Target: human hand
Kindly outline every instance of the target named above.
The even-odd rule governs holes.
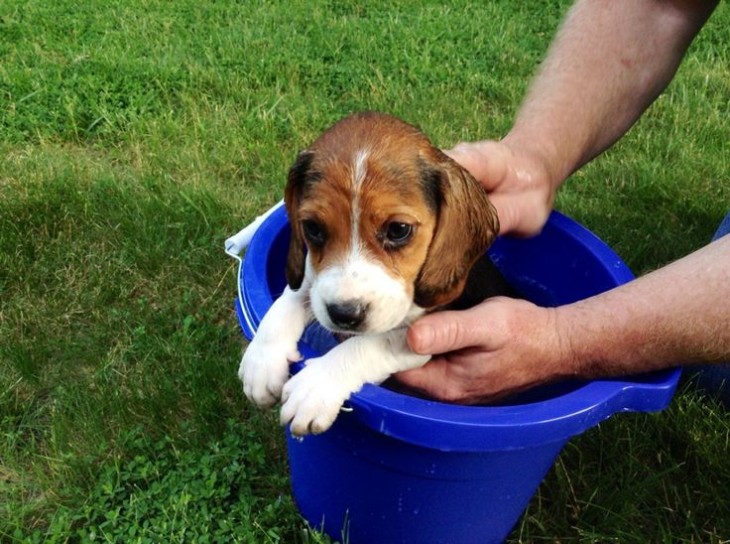
[[[521,236],[530,236],[539,233],[546,221],[552,209],[557,185],[551,180],[550,174],[540,154],[506,141],[493,141],[487,140],[473,143],[461,143],[444,152],[469,171],[488,191],[490,199],[497,211],[500,222],[500,233]]]
[[[437,353],[425,366],[396,374],[395,379],[403,385],[443,401],[465,404],[492,401],[542,383],[573,374],[569,344],[562,341],[555,308],[542,308],[524,300],[495,297],[465,311],[446,311],[426,315],[412,324],[408,332],[408,344],[414,352],[424,354]]]

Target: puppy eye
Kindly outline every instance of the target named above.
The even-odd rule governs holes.
[[[408,242],[412,236],[414,229],[413,225],[407,223],[397,222],[391,222],[385,227],[384,238],[385,245],[391,248],[396,248],[401,247],[408,243]]]
[[[326,233],[324,229],[320,224],[313,220],[303,220],[301,223],[304,235],[308,242],[309,242],[315,246],[323,246],[326,240]]]

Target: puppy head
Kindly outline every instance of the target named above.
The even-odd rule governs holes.
[[[491,243],[498,232],[497,215],[481,186],[460,166],[432,145],[422,133],[412,126],[391,116],[365,112],[347,117],[322,134],[311,146],[300,154],[289,171],[285,202],[292,230],[286,273],[289,285],[295,290],[300,287],[305,276],[310,284],[310,301],[315,316],[322,325],[336,332],[376,333],[391,330],[422,311],[446,304],[460,295],[471,267]]]

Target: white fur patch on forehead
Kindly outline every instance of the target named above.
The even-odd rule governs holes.
[[[366,163],[369,153],[367,149],[361,149],[356,153],[352,170],[353,174],[353,185],[355,189],[359,189],[362,184],[363,183],[367,173]]]
[[[359,226],[360,212],[360,190],[366,176],[367,172],[366,162],[369,154],[366,149],[361,149],[355,155],[352,170],[352,181],[353,185],[351,227],[351,251],[357,250],[360,243],[360,239],[358,230]]]

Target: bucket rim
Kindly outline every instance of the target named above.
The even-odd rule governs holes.
[[[662,410],[670,403],[682,371],[678,368],[629,377],[592,380],[562,394],[536,402],[491,406],[464,406],[413,397],[368,383],[348,400],[352,413],[341,413],[339,417],[354,417],[374,431],[419,446],[446,451],[487,451],[517,449],[564,441],[583,432],[618,412],[652,412]],[[238,273],[240,295],[236,303],[238,318],[245,335],[250,339],[276,296],[268,290],[267,261],[272,241],[290,226],[283,206],[271,214],[261,225],[251,241]],[[618,286],[635,278],[629,268],[617,254],[590,230],[560,212],[553,210],[542,232],[554,230],[577,241],[598,257],[608,273]],[[306,360],[321,354],[301,340],[299,349]],[[294,373],[303,366],[303,362],[293,366]],[[515,239],[510,239],[510,243],[521,243]]]

